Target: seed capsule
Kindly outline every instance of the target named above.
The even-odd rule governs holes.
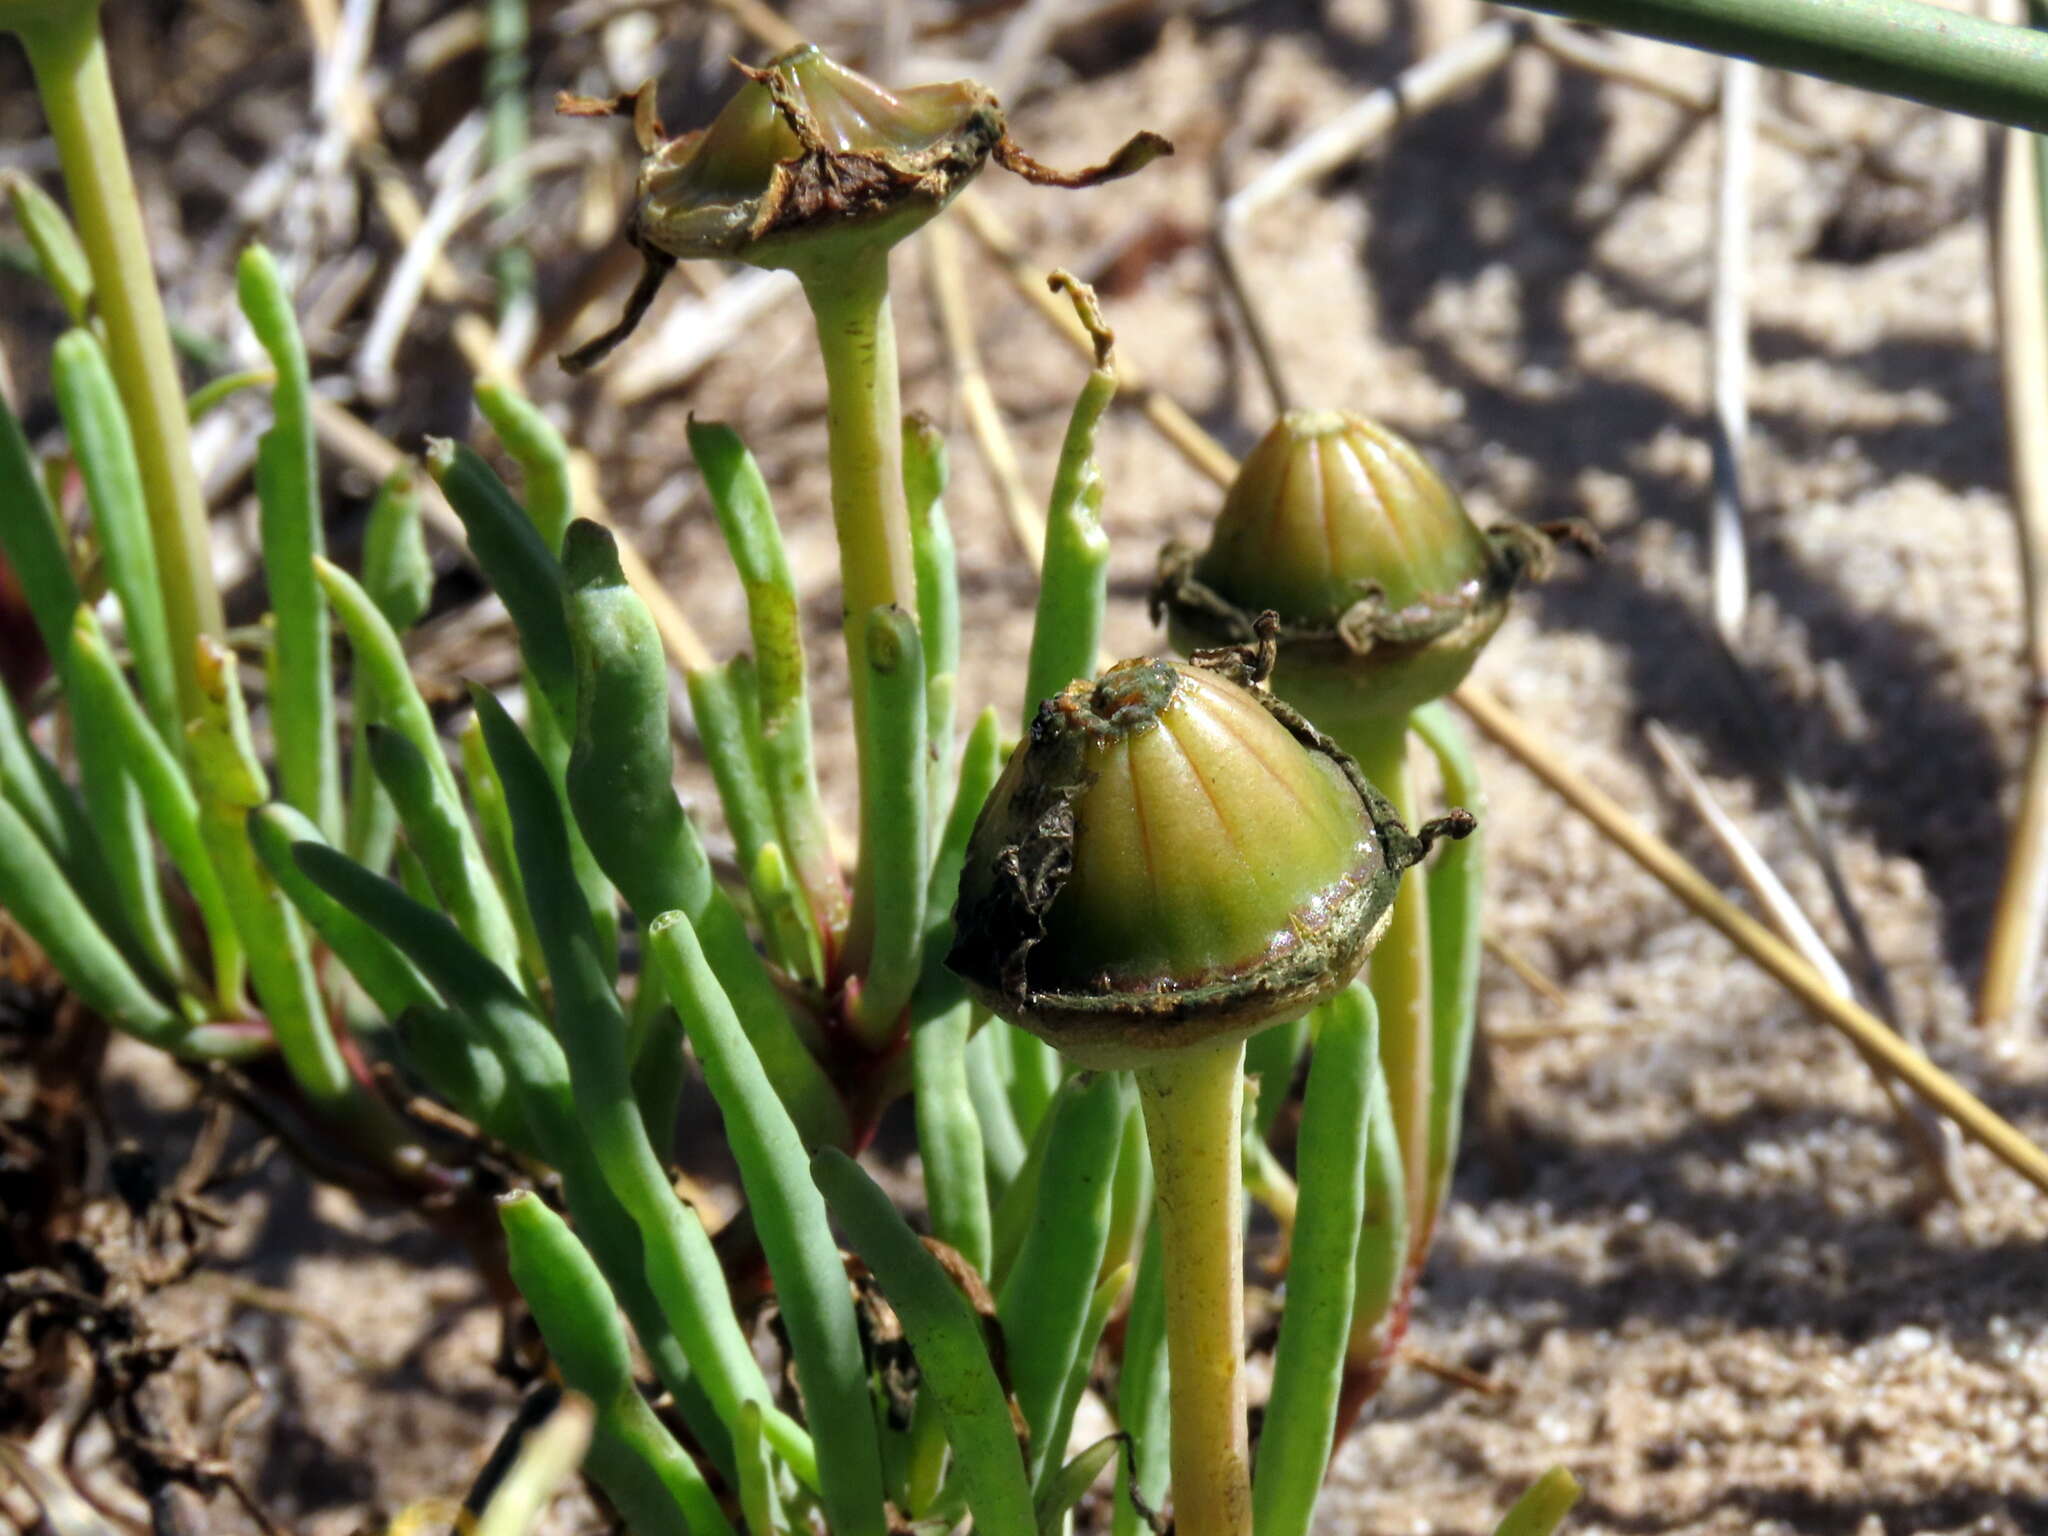
[[[1525,575],[1544,573],[1550,556],[1550,533],[1515,523],[1482,532],[1457,496],[1414,447],[1397,433],[1354,414],[1332,411],[1292,411],[1276,424],[1247,459],[1229,490],[1206,552],[1171,546],[1164,552],[1153,602],[1168,614],[1174,643],[1183,649],[1249,639],[1256,614],[1269,608],[1280,614],[1287,697],[1315,718],[1397,717],[1456,688],[1505,616],[1508,596]]]
[[[990,1010],[1039,1034],[1084,1065],[1100,1068],[1138,1066],[1159,1049],[1228,1039],[1306,1009],[1350,979],[1384,923],[1401,870],[1424,849],[1344,754],[1249,680],[1246,658],[1234,649],[1183,663],[1128,660],[1045,701],[989,798],[971,840],[956,913],[957,940],[947,962]]]
[[[973,80],[930,84],[893,92],[831,60],[813,44],[782,53],[760,70],[742,67],[746,82],[708,126],[670,139],[656,114],[652,84],[619,98],[558,97],[556,110],[573,116],[631,116],[644,157],[627,237],[643,255],[643,273],[620,324],[562,360],[574,372],[600,361],[644,316],[668,268],[683,259],[724,258],[813,276],[899,241],[937,213],[993,158],[1008,169],[1038,183],[1082,188],[1130,174],[1172,149],[1160,135],[1140,132],[1101,165],[1071,174],[1052,170],[1026,156],[1007,136],[1004,115],[993,93]]]

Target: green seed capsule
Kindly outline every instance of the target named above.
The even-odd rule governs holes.
[[[1457,496],[1415,448],[1397,433],[1357,415],[1334,411],[1292,411],[1276,424],[1247,459],[1230,488],[1206,552],[1170,545],[1163,557],[1153,603],[1168,614],[1174,643],[1183,649],[1249,639],[1256,614],[1271,608],[1280,615],[1287,698],[1315,718],[1397,717],[1456,688],[1505,616],[1508,597],[1523,577],[1546,569],[1550,546],[1545,532],[1515,523],[1482,532]]]
[[[1418,859],[1427,840],[1413,837],[1345,755],[1250,680],[1246,658],[1233,651],[1200,656],[1191,666],[1156,660],[1123,661],[1094,682],[1078,681],[1044,704],[992,793],[972,838],[956,911],[958,936],[948,962],[989,1009],[1038,1033],[1086,1066],[1135,1066],[1159,1049],[1229,1039],[1304,1010],[1349,980],[1385,922],[1401,870]]]

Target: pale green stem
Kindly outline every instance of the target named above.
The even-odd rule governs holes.
[[[109,359],[132,430],[156,549],[181,708],[188,720],[200,711],[196,640],[201,635],[221,635],[224,624],[219,594],[212,580],[205,506],[191,455],[186,403],[158,290],[99,25],[99,5],[83,0],[73,8],[47,8],[15,24],[27,51],[62,166],[74,220],[93,274],[96,309],[103,320]]]
[[[1369,959],[1368,980],[1380,1017],[1380,1048],[1411,1216],[1410,1259],[1425,1251],[1430,1227],[1430,1133],[1433,1093],[1433,1028],[1430,943],[1426,875],[1420,864],[1403,873],[1387,928]],[[1406,825],[1419,826],[1413,777],[1408,764],[1408,721],[1403,717],[1393,721],[1323,721],[1341,746],[1356,759],[1366,778],[1387,796]]]
[[[1192,1046],[1136,1073],[1157,1183],[1157,1215],[1162,1239],[1171,1420],[1171,1464],[1176,1536],[1250,1536],[1252,1513],[1243,1354],[1242,1214],[1240,1124],[1243,1083],[1241,1040],[1222,1046]]]
[[[872,792],[874,744],[867,730],[867,625],[873,609],[893,605],[916,622],[918,609],[911,525],[903,486],[900,392],[885,248],[875,248],[800,273],[814,317],[827,378],[829,449],[834,519],[842,571],[842,612],[849,665],[863,804]],[[874,884],[870,860],[864,857],[857,878],[846,956],[854,969],[862,968],[874,931]]]

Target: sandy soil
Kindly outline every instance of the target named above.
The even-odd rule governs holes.
[[[1920,1215],[1910,1157],[1859,1060],[1499,752],[1482,743],[1494,854],[1488,931],[1564,989],[1557,1008],[1490,960],[1484,997],[1499,1130],[1470,1144],[1418,1313],[1416,1343],[1497,1383],[1486,1395],[1405,1370],[1338,1458],[1325,1529],[1381,1536],[1483,1531],[1531,1476],[1561,1460],[1587,1485],[1582,1532],[2016,1533],[2048,1530],[2048,1203],[1978,1152],[1964,1153],[1970,1198]],[[1825,901],[1779,796],[1754,770],[1754,729],[1722,690],[1703,624],[1705,290],[1715,135],[1710,121],[1525,51],[1480,89],[1405,126],[1360,166],[1285,199],[1251,234],[1248,256],[1298,395],[1381,415],[1429,448],[1483,517],[1589,518],[1609,548],[1523,601],[1478,674],[1579,767],[1717,876],[1729,873],[1646,749],[1645,720],[1669,726],[1813,912]],[[1937,1059],[2036,1137],[2048,1137],[2048,1053],[2037,1016],[1992,1040],[1968,1022],[2008,820],[2022,714],[2019,617],[1981,196],[1983,131],[1811,82],[1770,81],[1765,99],[1850,153],[1818,157],[1763,143],[1756,180],[1750,647],[1776,732],[1816,790],[1901,1001]],[[1020,100],[1018,138],[1054,163],[1085,163],[1140,126],[1174,135],[1182,153],[1116,192],[1065,197],[992,178],[986,192],[1043,261],[1098,276],[1126,354],[1240,451],[1270,411],[1201,243],[1218,200],[1307,128],[1478,19],[1465,0],[1346,0],[1325,10],[1278,3],[1165,18],[1147,9],[1063,41]],[[297,1317],[201,1286],[190,1319],[226,1327],[263,1363],[268,1400],[234,1445],[265,1501],[296,1530],[333,1534],[468,1480],[514,1400],[490,1366],[497,1331],[473,1278],[415,1225],[272,1171],[244,1195],[220,1272],[290,1294]],[[756,446],[782,500],[813,632],[829,779],[842,806],[850,783],[824,486],[821,386],[787,305],[689,384],[628,411],[542,375],[573,433],[604,458],[607,495],[701,629],[726,647],[740,631],[740,598],[681,446],[685,411],[733,420]],[[1130,412],[1104,435],[1118,652],[1154,646],[1141,596],[1161,539],[1197,536],[1218,495]],[[954,497],[968,615],[965,704],[1017,708],[1031,586],[964,429],[954,433]],[[979,257],[970,258],[977,316],[1030,483],[1045,486],[1079,368]],[[613,89],[662,56],[675,124],[718,94],[731,25],[667,12],[644,31],[613,27],[614,79],[590,38],[543,54],[544,86]],[[916,282],[899,299],[908,404],[958,427],[949,376]],[[460,426],[460,377],[432,323],[389,432]],[[193,10],[181,26],[226,25],[296,48],[288,17]],[[1705,87],[1709,60],[1631,44],[1648,68]],[[125,1053],[131,1134],[167,1110]],[[47,319],[30,318],[10,361],[28,390]],[[845,15],[802,10],[824,42],[863,41]],[[1879,149],[1905,170],[1892,186],[1854,166]],[[985,49],[988,26],[917,51]],[[190,252],[206,236],[166,207]]]

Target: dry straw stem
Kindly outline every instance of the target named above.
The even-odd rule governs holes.
[[[1652,719],[1645,728],[1652,746],[1734,867],[1740,879],[1781,937],[1791,944],[1840,997],[1853,1002],[1856,993],[1849,977],[1784,884],[1662,725]],[[1900,1085],[1872,1054],[1858,1045],[1907,1136],[1943,1191],[1960,1200],[1964,1197],[1963,1175],[1956,1156],[1957,1147],[1950,1127],[1924,1101],[1901,1091]]]
[[[2000,1159],[2044,1192],[2048,1192],[2048,1155],[1861,1006],[1842,998],[1797,951],[1731,902],[1672,847],[1645,828],[1619,804],[1563,762],[1546,743],[1489,694],[1468,682],[1452,696],[1483,731],[1517,758],[1698,915],[1714,926],[1804,1003]]]
[[[1477,724],[1656,878],[1827,1022],[1870,1051],[1888,1069],[2010,1167],[2048,1194],[2048,1155],[1863,1008],[1842,1000],[1797,952],[1726,899],[1694,866],[1566,764],[1510,711],[1469,682],[1452,695]],[[1034,267],[1012,235],[984,208],[975,207],[968,225],[1001,260],[1014,288],[1043,313],[1076,349],[1092,359],[1094,346],[1069,311],[1041,291]],[[1224,486],[1235,476],[1235,458],[1171,400],[1153,390],[1144,396],[1146,419],[1176,423],[1159,429],[1193,466]],[[1124,363],[1125,392],[1130,394],[1130,368]],[[969,193],[956,206],[972,203]]]
[[[1746,550],[1747,507],[1744,471],[1749,427],[1751,187],[1759,113],[1760,69],[1748,60],[1729,58],[1720,63],[1720,149],[1716,183],[1708,350],[1712,479],[1708,548],[1710,609],[1714,632],[1727,666],[1735,702],[1748,715],[1752,737],[1780,786],[1806,850],[1820,869],[1869,997],[1885,1022],[1915,1046],[1919,1043],[1901,1024],[1887,973],[1879,960],[1810,791],[1790,760],[1750,675],[1744,648],[1744,627],[1751,588]],[[1652,740],[1779,929],[1848,998],[1855,992],[1804,913],[1660,731]],[[1954,1143],[1923,1105],[1902,1099],[1877,1062],[1865,1054],[1915,1148],[1940,1187],[1955,1195],[1961,1188]]]
[[[1093,362],[1095,345],[1069,301],[1045,287],[1044,275],[1051,267],[1032,258],[1017,237],[976,191],[968,190],[952,206],[973,237],[998,261],[1015,290],[1083,356]],[[1135,405],[1149,422],[1200,471],[1223,485],[1236,473],[1236,460],[1176,402],[1153,386],[1130,361],[1126,350],[1118,351],[1118,399]]]
[[[1505,63],[1527,31],[1528,22],[1496,18],[1477,27],[1456,42],[1430,54],[1385,85],[1371,91],[1331,121],[1307,134],[1220,206],[1213,241],[1226,288],[1239,313],[1278,413],[1294,406],[1274,348],[1240,264],[1237,241],[1259,211],[1288,192],[1332,172],[1375,143],[1402,120],[1425,111],[1485,80]]]
[[[2043,261],[2042,148],[2029,133],[2004,129],[1994,243],[2006,420],[2025,605],[2030,731],[2018,806],[1977,1001],[1977,1022],[1991,1028],[2019,1020],[2036,992],[2044,931],[2048,931],[2048,590],[2048,393],[2048,261]]]
[[[1714,110],[1720,99],[1720,83],[1702,89],[1677,76],[1660,74],[1631,60],[1618,49],[1574,25],[1547,17],[1537,19],[1530,37],[1534,44],[1560,61],[1607,80],[1660,98],[1700,115]],[[1760,110],[1757,117],[1758,134],[1797,154],[1824,155],[1838,153],[1840,148],[1823,133],[1777,111]]]
[[[686,672],[712,666],[712,652],[628,536],[612,519],[595,493],[595,478],[585,454],[571,453],[571,471],[578,514],[606,525],[617,541],[621,566],[630,584],[648,605],[671,659]],[[316,393],[309,398],[315,427],[326,448],[380,483],[406,459],[400,449],[342,406]],[[422,498],[423,512],[436,531],[456,549],[467,550],[467,535],[460,521],[436,490]]]
[[[930,290],[964,415],[995,487],[1018,545],[1034,567],[1042,563],[1045,537],[1044,523],[1024,481],[1021,467],[981,361],[966,289],[958,237],[948,221],[940,219],[927,230],[924,246]]]

